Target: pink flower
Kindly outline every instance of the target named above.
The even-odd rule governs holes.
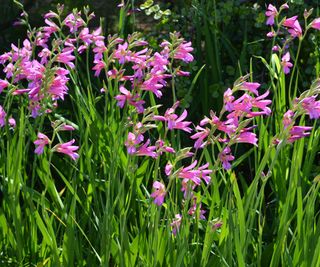
[[[189,52],[192,52],[193,50],[193,48],[191,46],[191,42],[183,42],[177,47],[174,54],[174,58],[176,59],[180,59],[185,62],[192,62],[194,58],[193,57]]]
[[[310,117],[310,119],[316,119],[320,118],[320,101],[316,101],[316,97],[318,96],[310,96],[312,97],[308,97],[304,98],[301,102],[301,105],[302,107],[305,111]]]
[[[293,126],[291,130],[290,131],[290,135],[288,139],[288,142],[292,143],[297,140],[310,135],[310,132],[308,131],[312,130],[312,127],[304,126]]]
[[[150,142],[149,138],[143,145],[138,148],[135,154],[138,156],[149,156],[153,158],[155,158],[157,157],[157,153],[153,151],[157,150],[156,149],[156,146],[149,146]]]
[[[76,160],[78,157],[79,159],[79,154],[78,154],[74,151],[77,151],[79,147],[77,146],[72,146],[72,145],[75,141],[73,138],[72,140],[66,143],[59,144],[54,147],[53,150],[53,151],[57,151],[57,152],[65,154],[71,157],[71,159]]]
[[[193,204],[190,209],[189,208],[188,214],[194,217],[195,217],[197,209],[197,199],[195,196],[193,199]],[[204,221],[205,217],[204,215],[206,211],[201,209],[201,203],[199,203],[199,214],[200,212],[199,217],[202,221],[203,219]]]
[[[48,143],[49,145],[50,139],[44,134],[39,132],[37,136],[39,138],[33,142],[37,146],[35,150],[34,151],[35,153],[39,155],[43,153],[44,149],[44,148]]]
[[[73,62],[72,62],[75,58],[75,56],[71,55],[72,51],[73,50],[68,50],[64,52],[63,52],[58,55],[56,60],[58,61],[56,62],[60,62],[63,63],[67,65],[71,68],[73,69],[75,66]]]
[[[176,214],[175,216],[175,220],[173,220],[171,224],[170,224],[172,228],[172,231],[173,235],[177,235],[175,234],[179,231],[182,219],[182,216],[180,214]]]
[[[163,204],[166,193],[165,186],[161,182],[155,181],[153,184],[154,191],[153,192],[151,195],[152,198],[154,198],[154,203],[159,206],[161,206]]]
[[[276,52],[280,50],[278,49],[280,49],[278,45],[276,45],[272,47],[272,51]]]
[[[136,107],[138,113],[142,113],[144,110],[143,104],[146,102],[142,100],[137,100],[139,99],[139,95],[137,94],[134,96],[132,95],[130,91],[128,91],[122,84],[119,89],[119,90],[122,94],[115,96],[115,98],[118,102],[117,105],[121,108],[123,108],[126,102],[130,105]]]
[[[178,129],[185,131],[189,133],[193,130],[189,127],[188,126],[192,123],[188,121],[183,121],[187,116],[187,110],[184,110],[180,117],[174,113],[179,104],[179,101],[177,101],[171,108],[167,109],[164,116],[160,116],[156,115],[152,118],[155,120],[165,121],[167,122],[167,126],[169,130]]]
[[[249,143],[254,145],[257,146],[257,143],[258,139],[256,138],[256,134],[252,133],[253,132],[249,132],[243,131],[245,132],[241,132],[235,139],[236,142],[239,143]]]
[[[291,69],[293,65],[290,61],[290,54],[288,51],[282,58],[281,65],[282,63],[283,70],[285,74],[291,73],[290,72],[290,67]]]
[[[232,94],[232,91],[229,87],[224,93],[224,101],[225,109],[230,112],[233,110],[233,106],[232,102],[233,102],[235,98],[234,97]]]
[[[6,113],[1,105],[0,106],[0,127],[4,127],[5,123]]]
[[[15,119],[11,117],[12,118],[9,118],[8,122],[11,127],[14,128],[16,127],[16,123]]]
[[[260,84],[259,83],[245,82],[241,85],[240,89],[249,91],[256,95],[257,97],[259,94],[257,90],[260,86]]]
[[[297,21],[297,16],[295,16],[290,18],[289,18],[284,21],[283,26],[289,28],[288,31],[294,39],[296,37],[301,37],[302,35],[302,30],[298,20]]]
[[[231,150],[230,147],[226,147],[219,155],[219,158],[222,163],[222,165],[225,170],[229,170],[231,167],[230,161],[234,160],[234,156],[231,154]]]
[[[165,173],[167,176],[171,175],[172,170],[173,166],[170,162],[168,162],[165,167]]]
[[[268,32],[266,36],[269,38],[271,38],[277,35],[276,34],[276,33],[272,31],[270,32]]]
[[[284,115],[283,120],[283,124],[285,129],[290,125],[292,124],[292,117],[294,116],[294,112],[292,110],[288,110]]]
[[[4,88],[6,88],[9,84],[9,82],[5,80],[0,79],[0,94],[2,92]]]
[[[69,14],[62,23],[69,27],[71,33],[75,33],[78,29],[79,28],[85,25],[85,23],[81,17],[80,15],[82,14],[79,13],[75,14]]]
[[[136,145],[137,145],[142,142],[144,138],[143,135],[138,135],[137,137],[134,133],[130,132],[128,134],[127,141],[125,143],[126,148],[127,146],[127,150],[129,154],[135,154],[136,152]]]
[[[170,75],[164,74],[152,74],[152,76],[148,79],[143,82],[141,86],[141,90],[145,90],[153,92],[159,99],[162,95],[162,93],[160,89],[164,87],[166,84],[166,83],[165,79],[170,77]]]
[[[131,59],[130,58],[132,52],[129,50],[128,49],[128,43],[126,42],[123,44],[119,44],[117,49],[114,53],[114,58],[118,59],[120,64],[123,64]]]
[[[278,15],[278,11],[277,11],[276,7],[274,7],[271,3],[270,5],[269,3],[268,8],[265,14],[268,18],[266,24],[269,25],[274,25],[274,17]]]
[[[207,128],[205,129],[199,126],[198,125],[195,129],[199,131],[195,134],[191,136],[191,139],[197,139],[194,144],[194,146],[196,149],[205,147],[205,146],[207,143],[208,142],[203,140],[209,136],[210,132],[210,129]]]
[[[311,24],[311,27],[317,30],[320,30],[320,18],[317,18],[313,20]]]

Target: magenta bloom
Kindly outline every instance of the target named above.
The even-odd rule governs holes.
[[[203,141],[209,136],[210,132],[210,129],[207,128],[205,129],[199,126],[198,126],[195,128],[199,131],[197,133],[191,136],[191,139],[197,139],[194,144],[194,146],[196,149],[205,147],[205,146],[207,143],[207,141]]]
[[[77,151],[79,147],[80,146],[72,146],[72,145],[75,141],[73,138],[72,140],[66,143],[59,144],[54,147],[53,150],[58,152],[61,153],[65,154],[71,157],[71,159],[76,160],[78,157],[79,159],[79,154],[78,154],[74,151]]]
[[[308,97],[304,98],[301,102],[301,105],[302,107],[305,111],[310,117],[310,119],[316,119],[320,118],[320,101],[316,101],[316,96],[310,96],[312,97]]]
[[[35,150],[34,151],[35,153],[39,155],[43,153],[44,149],[44,148],[48,143],[49,145],[50,139],[44,134],[39,132],[37,136],[38,139],[34,141],[34,144],[37,146]]]
[[[195,217],[197,208],[197,199],[195,196],[193,199],[193,204],[189,210],[188,209],[188,214],[194,217]],[[200,212],[199,217],[202,221],[203,219],[204,221],[205,217],[204,215],[206,211],[200,208],[202,207],[201,203],[199,203],[199,214]]]
[[[80,12],[77,14],[69,14],[65,19],[63,22],[70,30],[71,33],[74,33],[79,30],[77,29],[85,25],[85,23],[81,17],[80,14],[81,16]]]
[[[281,65],[282,63],[283,70],[285,74],[291,73],[290,72],[290,67],[291,69],[293,65],[290,61],[290,54],[288,51],[282,58]]]
[[[9,84],[9,82],[5,80],[0,79],[0,94],[2,92],[4,88],[6,88]]]
[[[235,139],[237,143],[247,143],[257,146],[257,142],[258,140],[255,133],[249,132],[242,132],[235,138],[237,139]]]
[[[138,113],[142,113],[144,110],[143,104],[146,102],[142,100],[137,100],[139,99],[139,95],[137,94],[133,96],[130,91],[128,91],[122,84],[119,89],[119,90],[122,94],[115,96],[115,98],[118,102],[117,105],[122,109],[127,101],[129,105],[131,105],[135,107]]]
[[[129,50],[128,49],[128,43],[126,42],[123,44],[119,44],[117,49],[114,53],[114,58],[118,59],[118,60],[120,64],[124,64],[125,62],[130,61],[131,53],[133,53]]]
[[[320,18],[317,18],[313,20],[311,24],[311,27],[317,30],[320,30]]]
[[[57,57],[57,62],[59,62],[63,63],[67,65],[71,68],[73,69],[75,66],[73,62],[72,62],[75,58],[75,56],[71,55],[72,51],[73,50],[67,50],[67,51],[60,53]]]
[[[169,130],[178,129],[185,131],[189,133],[193,130],[189,127],[188,126],[192,123],[188,121],[183,121],[187,116],[187,110],[184,110],[180,117],[174,113],[179,104],[179,101],[177,101],[171,108],[167,109],[164,116],[160,116],[156,115],[152,118],[155,120],[165,121],[167,122],[167,126]]]
[[[230,112],[233,110],[233,106],[232,102],[233,102],[235,98],[234,97],[232,94],[232,91],[229,87],[224,93],[224,101],[225,109]]]
[[[310,131],[312,130],[312,127],[304,126],[293,126],[291,130],[290,131],[290,135],[288,139],[288,142],[292,143],[297,140],[310,135]]]
[[[179,231],[181,223],[182,217],[180,214],[176,214],[175,216],[175,220],[173,220],[171,224],[170,224],[172,228],[172,231],[173,235],[177,235],[175,234]]]
[[[244,82],[241,87],[242,90],[246,90],[251,92],[257,96],[259,95],[258,91],[257,90],[260,86],[260,84],[259,83],[245,82]]]
[[[194,58],[193,58],[192,54],[188,53],[193,51],[193,48],[191,46],[191,42],[186,42],[188,43],[183,42],[185,43],[181,43],[177,48],[174,54],[174,58],[176,59],[180,59],[185,62],[192,62]]]
[[[135,154],[138,156],[149,156],[153,158],[156,158],[158,153],[154,152],[156,150],[156,146],[149,146],[150,142],[150,139],[148,139],[143,145],[138,148]]]
[[[163,204],[166,193],[165,186],[161,182],[155,181],[153,184],[154,191],[153,192],[151,195],[152,198],[154,198],[154,203],[159,206],[161,206]]]
[[[284,26],[288,28],[288,31],[293,38],[297,37],[301,37],[302,35],[302,30],[298,20],[297,21],[297,16],[292,16],[294,17],[289,18],[284,21],[283,26]]]
[[[270,26],[274,25],[274,17],[277,16],[278,12],[276,8],[277,7],[275,7],[271,4],[269,4],[267,10],[265,14],[268,18],[266,22],[266,25],[272,25]]]
[[[137,137],[134,133],[130,132],[128,134],[127,142],[126,140],[125,145],[127,148],[128,153],[131,154],[131,155],[136,153],[136,145],[137,145],[142,142],[144,138],[143,135],[138,135]]]
[[[172,170],[173,166],[170,162],[168,162],[165,167],[165,173],[167,176],[171,175]]]
[[[226,147],[219,155],[219,158],[222,163],[222,165],[225,170],[229,170],[231,167],[230,161],[234,160],[234,156],[231,154],[231,150],[230,147]]]
[[[180,178],[187,179],[193,181],[195,185],[200,185],[202,178],[208,185],[209,181],[210,183],[211,177],[208,175],[212,173],[212,170],[207,169],[209,165],[208,163],[196,169],[195,168],[197,164],[197,160],[195,160],[192,164],[188,166],[181,169],[178,173],[178,177]]]
[[[0,106],[0,127],[3,127],[5,124],[6,113],[1,105]]]

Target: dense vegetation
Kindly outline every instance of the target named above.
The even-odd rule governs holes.
[[[185,1],[169,4],[147,0],[139,5],[133,1],[123,2],[116,7],[118,22],[111,25],[100,19],[86,7],[71,10],[70,6],[57,5],[52,11],[45,11],[40,27],[34,27],[32,17],[19,2],[5,6],[19,11],[20,17],[15,23],[21,33],[22,38],[1,48],[0,111],[0,266],[280,266],[320,266],[319,176],[320,118],[319,41],[320,21],[315,10],[297,3],[268,4],[233,1]]]

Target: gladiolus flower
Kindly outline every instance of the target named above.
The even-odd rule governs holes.
[[[225,170],[229,170],[231,167],[230,161],[234,160],[234,156],[231,154],[231,150],[230,147],[226,147],[219,155],[219,158],[222,163],[222,165]]]
[[[290,67],[291,69],[293,65],[290,61],[290,54],[288,51],[282,58],[281,65],[282,63],[283,70],[285,74],[291,73],[290,72]]]
[[[1,105],[0,106],[0,127],[3,127],[5,124],[6,113]]]
[[[43,153],[44,149],[44,148],[48,143],[49,145],[50,139],[44,134],[39,132],[37,136],[39,138],[33,142],[37,146],[35,150],[34,151],[35,153],[39,155]]]
[[[182,216],[180,214],[176,214],[175,216],[175,220],[173,220],[171,224],[170,224],[172,228],[172,231],[173,235],[177,235],[175,234],[179,231],[182,219]]]
[[[320,18],[317,18],[313,20],[311,24],[311,27],[317,30],[320,30]]]
[[[163,204],[166,193],[165,187],[161,182],[155,181],[153,184],[154,192],[150,195],[153,199],[154,197],[154,203],[159,206],[161,206]]]
[[[71,159],[76,160],[78,157],[79,159],[79,154],[78,154],[74,151],[77,151],[79,147],[77,146],[72,146],[72,145],[75,141],[73,138],[72,140],[66,143],[59,144],[54,147],[53,150],[53,151],[57,151],[57,152],[65,154],[71,157]]]
[[[269,4],[267,10],[265,14],[268,18],[266,22],[266,25],[272,25],[270,26],[274,25],[274,19],[276,15],[277,17],[278,12],[276,8],[277,7],[275,7],[271,4]]]

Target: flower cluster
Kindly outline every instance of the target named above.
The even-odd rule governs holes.
[[[222,143],[224,147],[219,156],[223,167],[227,170],[231,168],[230,162],[234,159],[230,148],[233,144],[240,143],[248,143],[257,146],[257,142],[258,140],[256,134],[252,130],[256,127],[254,126],[247,127],[254,117],[263,115],[268,116],[272,113],[269,107],[271,100],[265,98],[269,95],[269,90],[260,95],[258,91],[260,84],[258,83],[247,82],[248,75],[237,80],[234,85],[233,89],[227,89],[224,94],[224,107],[219,116],[219,118],[212,110],[210,118],[205,117],[196,128],[198,132],[190,137],[195,140],[194,147],[198,149],[204,148],[205,146],[218,142]],[[244,93],[237,98],[235,97],[238,91],[244,91]],[[216,133],[217,129],[220,133]]]
[[[305,31],[303,32],[297,16],[293,16],[289,18],[286,17],[282,18],[280,16],[282,10],[289,9],[288,4],[284,3],[286,4],[281,5],[279,11],[278,11],[276,7],[269,3],[267,10],[265,14],[267,18],[266,24],[271,26],[271,31],[267,33],[267,37],[272,38],[280,37],[284,34],[285,38],[279,38],[279,41],[282,42],[282,48],[280,45],[276,45],[271,49],[275,52],[279,52],[281,57],[281,63],[284,74],[290,74],[290,69],[294,66],[290,61],[289,45],[295,38],[299,38],[300,42],[303,39],[309,29],[312,28],[320,31],[320,18],[317,18],[307,25],[305,25]],[[307,24],[307,20],[312,13],[312,9],[304,12],[304,19]]]

